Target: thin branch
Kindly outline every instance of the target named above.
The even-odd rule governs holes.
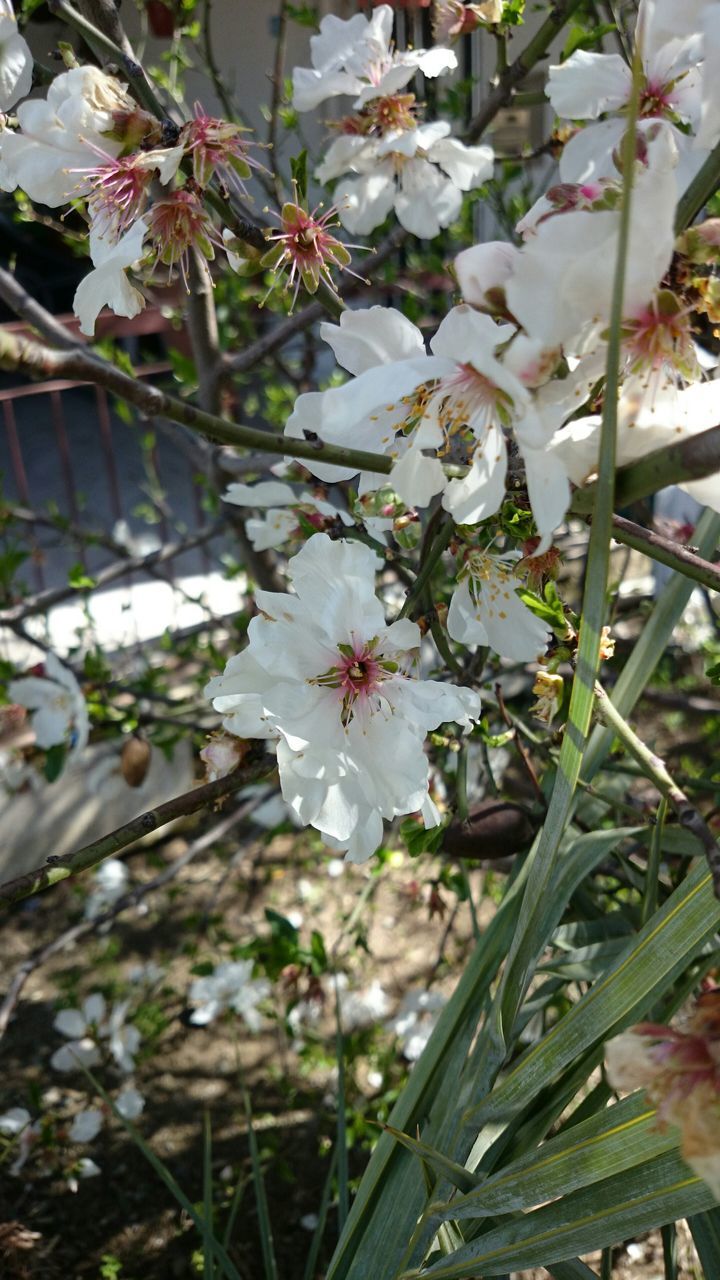
[[[15,275],[0,266],[0,298],[14,314],[38,331],[44,339],[53,346],[72,351],[82,345],[77,336],[71,332],[26,291]]]
[[[545,57],[553,41],[576,9],[580,6],[581,0],[558,0],[553,5],[549,16],[521,54],[500,75],[494,89],[490,92],[477,115],[470,121],[463,140],[467,142],[474,142],[483,134],[498,112],[512,101],[517,87],[541,59]]]
[[[8,609],[0,610],[0,626],[21,622],[27,618],[45,613],[52,607],[76,595],[99,590],[128,574],[140,571],[150,571],[158,566],[205,543],[222,532],[223,525],[219,522],[186,539],[176,543],[167,544],[151,552],[141,555],[126,554],[124,559],[106,567],[94,575],[92,587],[66,585],[46,590]]]
[[[172,880],[196,857],[224,837],[231,828],[248,817],[261,801],[262,797],[254,796],[189,845],[185,852],[151,880],[138,885],[117,899],[110,908],[94,917],[81,920],[32,953],[17,970],[13,977],[0,1007],[0,1040],[4,1034],[26,983],[32,974],[54,956],[82,938],[115,921],[117,917],[138,904],[147,896]]]
[[[248,784],[268,777],[277,766],[263,754],[261,758],[244,764],[229,775],[216,781],[201,785],[150,810],[79,850],[67,855],[57,856],[49,855],[44,866],[31,871],[0,886],[0,907],[8,907],[61,881],[97,865],[102,861],[176,819],[188,816],[214,804]]]
[[[704,850],[712,876],[713,885],[716,898],[720,899],[720,848],[705,820],[668,772],[663,760],[650,749],[619,714],[603,687],[598,683],[595,688],[599,713],[604,722],[613,732],[646,775],[671,804],[681,825],[693,834]]]
[[[275,196],[279,205],[282,203],[283,196],[281,176],[279,170],[277,154],[279,115],[282,102],[288,19],[286,0],[281,0],[277,20],[277,30],[273,70],[271,79],[272,89],[268,135],[268,144],[271,149],[271,161]]]
[[[683,545],[644,528],[618,515],[613,515],[613,538],[618,541],[654,560],[661,563],[715,591],[720,591],[720,565],[711,563]]]
[[[296,440],[233,422],[205,411],[146,382],[142,382],[111,364],[99,362],[81,348],[65,351],[53,350],[16,334],[0,330],[0,369],[18,370],[35,379],[55,377],[101,385],[137,408],[148,418],[162,416],[185,425],[217,441],[251,450],[258,449],[285,456],[310,459],[389,475],[393,461],[384,455],[311,441]]]

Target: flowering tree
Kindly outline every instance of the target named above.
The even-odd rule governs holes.
[[[73,299],[82,341],[29,296],[9,269],[0,269],[0,296],[28,329],[0,331],[0,364],[34,378],[70,378],[103,387],[131,408],[195,433],[254,584],[251,618],[239,652],[203,664],[204,698],[217,723],[199,754],[207,773],[203,784],[72,854],[56,858],[0,889],[6,906],[94,866],[152,829],[265,779],[277,784],[291,818],[354,863],[373,858],[394,831],[415,856],[515,855],[498,907],[474,951],[401,1093],[347,1213],[347,1152],[337,1151],[339,1235],[328,1278],[483,1277],[544,1265],[560,1280],[595,1274],[578,1256],[686,1217],[712,1264],[712,1210],[720,1190],[720,1078],[714,938],[720,917],[720,855],[708,817],[629,722],[696,584],[712,593],[720,584],[713,558],[720,528],[720,383],[715,376],[720,148],[719,0],[640,0],[633,25],[601,20],[602,5],[556,0],[526,38],[523,2],[434,0],[423,47],[399,39],[395,13],[429,6],[368,4],[349,17],[281,4],[268,149],[249,131],[217,73],[206,29],[205,63],[222,116],[184,102],[176,58],[173,77],[143,71],[109,1],[48,0],[67,31],[58,75],[32,63],[33,2],[16,17],[7,0],[0,15],[0,190],[81,244],[91,261]],[[12,765],[54,779],[112,724],[117,681],[108,661],[90,668],[79,650],[8,678],[6,717],[27,713],[35,741]],[[193,350],[189,385],[170,390],[142,379],[92,338],[103,309],[131,319],[162,294],[182,298]],[[612,541],[640,551],[672,572],[631,653],[611,667]],[[103,1046],[130,1073],[139,1043],[125,1009],[90,1003],[58,1014],[57,1070],[101,1063]],[[255,1031],[270,984],[245,957],[198,978],[190,992],[199,1026],[232,1008]],[[495,155],[491,125],[551,54],[544,94],[557,121],[539,154]],[[654,788],[653,814],[582,816],[614,745]],[[675,484],[706,506],[689,547],[616,513]],[[477,805],[474,775],[501,741],[516,743],[533,804]],[[238,388],[248,373],[282,387],[286,409],[256,426],[240,421]],[[575,607],[558,582],[569,520],[590,524],[582,596]],[[469,38],[497,49],[497,70],[474,114],[461,60]],[[308,59],[284,84],[284,31],[293,16],[311,28]],[[507,707],[501,679],[511,669],[530,676],[534,729]],[[307,112],[325,126],[319,154],[279,158],[283,134],[296,138]],[[37,605],[13,586],[0,620],[17,630]],[[90,915],[112,914],[126,887],[112,870]],[[149,745],[127,735],[123,775],[143,777]],[[492,208],[498,238],[476,242],[474,217],[481,206]],[[521,175],[549,155],[558,166],[532,189]],[[143,1108],[130,1084],[115,1107],[129,1121]],[[210,1235],[213,1266],[236,1276],[231,1258]],[[9,1134],[35,1123],[16,1110],[3,1118]],[[75,1135],[96,1133],[103,1116],[90,1110]],[[682,1003],[699,997],[683,1024],[669,1025]],[[609,911],[607,877],[618,876],[619,902]],[[308,345],[299,368],[293,345],[301,334]],[[609,1040],[607,1076],[597,1073]]]

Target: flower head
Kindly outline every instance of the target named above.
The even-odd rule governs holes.
[[[644,1089],[648,1098],[657,1108],[657,1120],[660,1125],[671,1123],[680,1129],[682,1155],[694,1171],[708,1183],[716,1197],[720,1199],[720,988],[704,991],[687,1015],[675,1026],[646,1023],[639,1024],[608,1043],[606,1047],[607,1076],[613,1087],[620,1090]]]
[[[229,170],[242,181],[250,177],[253,168],[261,168],[259,162],[250,155],[250,144],[244,136],[249,130],[234,123],[210,116],[205,113],[197,101],[194,106],[194,117],[182,127],[181,138],[185,150],[192,156],[194,181],[202,188],[206,187],[216,170]]]
[[[286,290],[294,286],[292,304],[296,302],[301,282],[310,295],[316,292],[322,279],[333,291],[335,287],[331,271],[332,267],[346,268],[352,259],[348,249],[329,229],[340,224],[335,205],[320,215],[321,205],[310,212],[301,203],[296,190],[295,200],[284,203],[279,217],[280,229],[266,234],[273,247],[261,258],[261,266],[278,273],[287,272]]]
[[[7,687],[10,700],[33,711],[31,721],[38,747],[45,749],[62,744],[69,745],[73,751],[78,752],[88,743],[89,721],[85,698],[73,673],[50,652],[46,657],[38,673],[11,681]]]
[[[449,635],[460,643],[488,645],[500,655],[516,661],[531,661],[546,649],[550,633],[546,625],[537,618],[518,596],[517,591],[523,584],[515,572],[516,567],[513,556],[501,557],[477,548],[467,548],[459,575],[459,580],[451,601],[447,624]]]
[[[241,1015],[251,1031],[258,1031],[262,1024],[262,1018],[256,1006],[270,994],[271,988],[268,979],[252,979],[253,960],[236,961],[218,964],[212,974],[194,979],[190,987],[189,998],[195,1007],[189,1020],[195,1025],[205,1026],[228,1008]]]
[[[364,545],[315,533],[290,562],[289,574],[296,594],[256,593],[260,616],[250,621],[248,649],[229,661],[224,674],[210,682],[207,691],[227,730],[240,736],[275,739],[283,798],[302,823],[314,826],[336,847],[346,848],[351,860],[363,861],[379,846],[383,832],[383,818],[423,810],[428,826],[438,822],[428,798],[428,762],[422,746],[427,732],[443,721],[457,720],[466,725],[479,713],[479,699],[473,691],[413,678],[420,635],[417,625],[405,620],[388,625],[373,589],[377,555]]]
[[[170,274],[178,265],[185,287],[189,292],[188,271],[190,250],[196,249],[208,260],[214,259],[215,253],[213,245],[223,249],[223,242],[205,209],[201,197],[188,183],[152,205],[147,216],[148,236],[157,260],[168,266]]]
[[[179,146],[168,150],[142,151],[123,156],[115,157],[100,148],[92,147],[101,162],[93,166],[79,168],[75,171],[83,175],[83,187],[94,227],[98,235],[114,241],[129,229],[144,209],[153,178],[156,174],[164,185],[170,182],[176,173],[183,155],[183,148]]]

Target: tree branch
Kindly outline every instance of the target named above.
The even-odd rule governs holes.
[[[185,425],[215,441],[251,450],[260,450],[279,455],[320,461],[389,475],[393,461],[386,456],[313,441],[296,440],[229,421],[169,394],[157,387],[127,374],[115,366],[98,360],[81,348],[64,351],[53,350],[16,334],[0,330],[0,368],[21,371],[35,380],[55,377],[101,385],[138,409],[149,418],[160,416]]]
[[[617,474],[616,503],[618,507],[628,506],[668,486],[701,479],[720,471],[720,425],[653,452],[639,460],[619,470]],[[593,515],[598,488],[596,481],[589,485],[576,489],[572,496],[570,512],[580,515]]]
[[[265,756],[263,751],[262,758],[248,761],[226,777],[199,786],[150,810],[79,850],[61,857],[49,855],[45,865],[0,886],[0,907],[8,907],[63,880],[95,866],[100,862],[180,817],[188,816],[219,801],[243,787],[270,775],[276,767],[274,761]]]
[[[513,100],[516,88],[527,76],[532,69],[547,53],[550,46],[573,12],[580,6],[581,0],[558,0],[553,5],[550,15],[517,59],[501,72],[496,85],[486,99],[481,109],[468,125],[463,141],[474,142],[482,135],[499,111]]]
[[[618,515],[613,515],[613,539],[624,544],[715,591],[720,591],[720,566],[704,559],[685,546],[642,527]]]

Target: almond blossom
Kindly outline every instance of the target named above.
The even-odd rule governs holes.
[[[326,441],[390,455],[394,463],[388,482],[407,506],[427,506],[433,496],[442,492],[442,505],[459,524],[476,524],[497,512],[506,492],[507,454],[506,432],[513,430],[525,463],[528,492],[539,531],[547,537],[564,516],[569,498],[569,485],[561,461],[546,449],[555,429],[582,405],[583,378],[558,380],[537,403],[512,367],[513,326],[498,324],[464,304],[451,310],[430,342],[432,355],[425,355],[422,334],[394,309],[377,307],[343,314],[338,326],[322,324],[321,333],[346,368],[361,370],[352,383],[299,396],[285,430],[289,437],[301,438],[310,429]],[[307,468],[324,480],[348,479],[354,471],[308,461]],[[361,473],[358,487],[361,494],[387,482],[374,473]],[[446,476],[442,461],[461,473],[459,478]]]
[[[310,39],[312,68],[296,67],[293,72],[293,106],[300,112],[311,110],[330,97],[346,94],[356,96],[356,106],[362,106],[373,98],[396,92],[408,84],[418,70],[432,79],[457,67],[457,57],[451,50],[441,47],[394,52],[390,49],[394,14],[389,4],[377,7],[369,19],[358,13],[346,21],[330,13],[321,20],[319,33]]]
[[[355,520],[347,510],[308,490],[296,493],[290,485],[279,481],[267,481],[252,485],[237,483],[230,484],[223,496],[224,500],[238,506],[264,509],[264,516],[247,518],[245,525],[247,535],[257,551],[279,548],[294,538],[305,538],[304,522],[321,529],[329,522],[339,521],[346,527],[354,526]],[[363,524],[372,538],[383,541],[385,532],[393,527],[393,519],[363,514]]]
[[[69,746],[73,752],[78,752],[86,746],[89,734],[89,721],[87,707],[82,691],[73,673],[53,653],[48,653],[36,674],[9,681],[7,693],[10,700],[33,711],[31,722],[38,748],[46,749],[63,744]]]
[[[49,87],[46,99],[28,99],[17,108],[18,130],[4,129],[0,134],[0,189],[11,192],[18,186],[34,201],[54,208],[90,190],[91,178],[79,178],[77,170],[91,168],[98,150],[114,157],[121,152],[123,143],[107,135],[113,130],[114,112],[129,112],[133,107],[122,83],[93,66],[75,67],[57,76]]]
[[[7,112],[22,98],[26,97],[32,88],[33,60],[32,54],[24,37],[19,33],[12,5],[11,0],[0,0],[0,111]]]
[[[365,861],[382,842],[384,819],[421,810],[428,826],[439,821],[428,794],[428,761],[423,749],[425,734],[442,722],[456,720],[466,727],[479,715],[479,698],[473,691],[415,678],[420,632],[416,624],[404,619],[388,625],[374,590],[378,557],[365,545],[314,534],[288,565],[294,595],[259,591],[255,597],[261,614],[250,622],[248,648],[228,662],[224,674],[212,680],[206,690],[229,733],[275,740],[282,795],[303,824],[314,826],[334,847],[346,849],[349,861]]]
[[[704,992],[677,1026],[641,1023],[610,1041],[606,1047],[606,1062],[608,1078],[613,1088],[621,1090],[644,1089],[648,1098],[657,1108],[658,1126],[677,1125],[681,1135],[681,1153],[689,1165],[710,1187],[716,1198],[720,1199],[720,991],[716,988]]]
[[[57,1015],[53,1024],[54,1028],[67,1038],[68,1043],[53,1053],[49,1063],[56,1071],[65,1072],[77,1070],[79,1066],[90,1067],[98,1065],[103,1059],[99,1041],[106,1041],[108,1050],[115,1064],[122,1073],[129,1074],[134,1070],[134,1057],[138,1050],[141,1038],[138,1029],[126,1021],[129,1002],[116,1002],[108,1012],[105,998],[99,993],[94,993],[84,1000],[80,1009],[63,1009]]]
[[[103,307],[108,306],[117,315],[133,317],[141,312],[145,305],[145,298],[128,280],[126,272],[132,267],[136,267],[144,255],[144,242],[148,229],[148,223],[140,217],[119,241],[104,237],[91,227],[89,239],[90,253],[94,267],[77,287],[72,307],[80,322],[80,331],[91,337],[94,333],[96,320]]]
[[[468,547],[465,552],[448,612],[447,623],[448,634],[456,641],[470,645],[488,645],[500,655],[514,661],[523,662],[531,661],[544,651],[550,638],[549,628],[523,603],[516,592],[525,584],[513,571],[519,554],[494,555],[488,550]]]
[[[367,234],[379,226],[393,209],[401,225],[412,234],[429,240],[456,220],[461,210],[463,193],[475,189],[492,177],[494,158],[492,148],[486,145],[469,147],[450,136],[450,124],[444,120],[388,132],[382,137],[339,137],[331,146],[316,175],[323,184],[350,171],[358,176],[343,179],[336,187],[334,197],[342,224],[353,233]]]
[[[225,962],[218,965],[212,974],[194,979],[190,986],[189,999],[195,1006],[189,1020],[195,1025],[205,1026],[228,1008],[241,1015],[249,1029],[254,1032],[260,1030],[263,1019],[256,1006],[270,995],[271,987],[267,979],[252,979],[253,962],[249,960],[236,962]]]
[[[678,5],[674,0],[640,0],[635,37],[642,58],[643,74],[639,104],[638,133],[642,135],[659,125],[672,136],[680,154],[681,182],[685,186],[703,158],[696,145],[693,151],[692,136],[698,131],[702,110],[699,66],[703,52],[699,31],[701,13],[705,10],[710,30],[717,25],[717,14],[712,14],[713,0],[692,0]],[[632,77],[630,68],[620,55],[577,50],[563,64],[549,68],[548,95],[557,114],[568,119],[598,121],[579,131],[566,145],[559,165],[562,181],[579,182],[614,174],[614,159],[626,127],[626,112],[631,97]],[[720,133],[710,126],[706,115],[702,146],[713,146]]]

